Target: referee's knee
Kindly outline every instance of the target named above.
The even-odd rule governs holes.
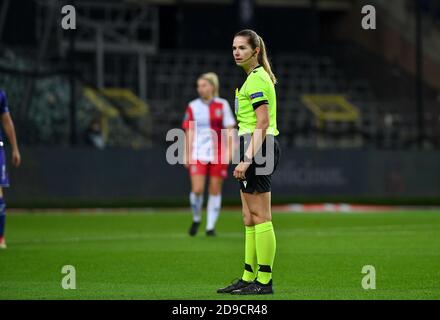
[[[255,225],[267,222],[267,221],[271,221],[271,216],[267,212],[263,212],[259,210],[258,211],[256,210],[252,211],[251,209],[251,217],[254,225]]]
[[[244,224],[248,226],[253,225],[253,221],[251,213],[245,208],[243,208],[242,211],[242,216]]]
[[[252,219],[258,218],[258,217],[262,216],[262,212],[261,212],[258,210],[256,210],[250,209],[250,213],[252,217]]]

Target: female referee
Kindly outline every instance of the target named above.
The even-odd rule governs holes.
[[[235,128],[236,122],[228,102],[219,97],[219,83],[218,76],[213,72],[201,74],[197,81],[197,90],[199,98],[191,101],[187,107],[182,127],[186,130],[185,167],[189,170],[191,185],[190,202],[193,213],[193,221],[189,231],[190,236],[195,236],[200,225],[206,176],[209,175],[209,196],[207,206],[206,236],[215,236],[215,226],[220,212],[222,183],[227,176],[228,163],[232,155],[232,143],[229,143],[230,129]],[[221,131],[225,128],[229,129],[226,140],[222,135]]]
[[[21,159],[20,153],[18,147],[14,126],[12,119],[9,112],[6,94],[3,90],[0,90],[0,112],[1,122],[4,130],[7,136],[12,148],[12,164],[17,167],[20,165]],[[4,149],[4,145],[3,138],[0,131],[0,164],[1,168],[0,183],[0,249],[6,249],[6,243],[4,235],[5,222],[6,216],[6,205],[3,196],[3,187],[9,187],[9,182],[6,170],[6,161]]]
[[[218,289],[217,293],[247,294],[273,294],[272,281],[272,270],[276,248],[276,240],[271,219],[271,176],[278,164],[280,151],[276,137],[279,133],[276,121],[276,95],[275,90],[276,78],[271,69],[263,39],[252,30],[242,30],[235,35],[232,48],[235,61],[247,74],[247,78],[240,90],[236,89],[235,110],[239,127],[240,147],[240,162],[234,170],[234,177],[239,180],[243,217],[245,228],[245,257],[244,272],[241,279],[224,288]]]

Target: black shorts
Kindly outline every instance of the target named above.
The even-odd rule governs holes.
[[[279,144],[276,138],[272,135],[267,135],[260,149],[252,160],[252,163],[245,173],[246,180],[240,180],[240,189],[245,193],[263,193],[271,191],[271,178],[278,165],[280,154]],[[249,145],[251,135],[240,136],[240,161],[243,161],[244,155]]]

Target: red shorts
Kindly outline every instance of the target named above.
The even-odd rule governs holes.
[[[216,164],[208,163],[197,161],[197,163],[196,164],[192,164],[189,166],[189,170],[190,176],[199,175],[204,175],[204,176],[208,175],[211,177],[219,177],[225,179],[227,176],[228,165],[226,164]]]

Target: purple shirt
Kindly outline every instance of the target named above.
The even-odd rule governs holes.
[[[6,94],[3,90],[0,89],[0,115],[2,115],[4,113],[9,112],[7,99]]]
[[[9,112],[8,104],[6,94],[3,90],[0,89],[0,116],[4,114],[5,113]],[[0,131],[0,141],[3,141],[3,136],[1,130]]]

